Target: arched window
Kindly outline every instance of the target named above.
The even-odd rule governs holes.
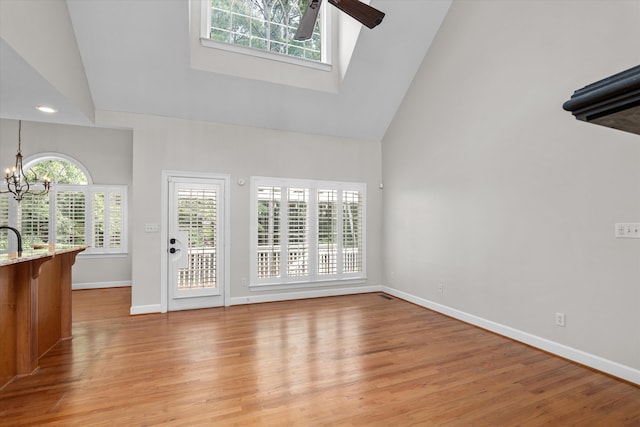
[[[46,176],[50,178],[53,184],[87,185],[92,183],[90,175],[86,168],[76,160],[69,157],[58,154],[52,155],[41,155],[34,159],[32,159],[25,164],[26,173],[33,171],[38,176]]]
[[[95,185],[89,172],[79,161],[68,156],[55,153],[45,153],[25,160],[25,173],[28,177],[32,171],[38,176],[47,176],[52,182],[51,190],[47,196],[27,194],[19,204],[7,197],[0,198],[0,223],[9,223],[22,231],[24,248],[40,244],[75,245],[89,245],[86,254],[121,254],[127,252],[126,213],[126,185]],[[0,237],[0,250],[8,248],[8,243],[5,236]],[[37,191],[37,186],[32,187]]]

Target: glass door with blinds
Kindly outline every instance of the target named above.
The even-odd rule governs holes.
[[[224,306],[223,259],[224,205],[224,180],[201,178],[169,177],[168,246],[168,307],[169,311]]]

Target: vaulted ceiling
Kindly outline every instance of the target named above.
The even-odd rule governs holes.
[[[372,30],[361,27],[349,62],[335,93],[239,76],[201,70],[191,67],[189,49],[189,3],[185,0],[66,0],[73,36],[76,42],[94,111],[117,111],[182,118],[370,140],[381,140],[443,20],[452,0],[372,0],[370,4],[386,13],[383,23]],[[94,118],[41,70],[38,59],[25,54],[23,44],[4,36],[0,41],[0,117],[92,126]],[[55,104],[58,114],[45,116],[32,107],[46,102]],[[40,34],[33,34],[34,42],[47,37],[46,26]],[[52,0],[31,0],[39,3]]]

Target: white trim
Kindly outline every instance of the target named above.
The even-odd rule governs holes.
[[[251,176],[250,181],[251,187],[250,224],[250,264],[249,287],[254,290],[264,287],[295,287],[323,286],[327,282],[339,282],[343,284],[348,281],[366,280],[367,211],[367,184],[362,182],[333,181],[275,177]],[[281,221],[288,220],[286,189],[295,188],[304,188],[309,190],[308,211],[307,221],[308,225],[308,275],[302,277],[298,276],[288,276],[285,269],[281,267],[281,273],[278,277],[258,278],[258,190],[259,186],[280,187],[280,205]],[[330,274],[322,274],[318,273],[317,258],[319,251],[317,243],[319,228],[317,219],[318,209],[317,199],[319,190],[333,190],[337,191],[336,206],[336,222],[338,231],[336,273]],[[343,219],[343,194],[347,191],[358,191],[362,197],[361,216],[361,248],[362,266],[361,271],[344,273],[342,269],[344,265],[342,255]],[[287,224],[281,224],[280,231],[280,246],[281,260],[286,259],[287,249]]]
[[[211,11],[208,0],[200,0],[200,44],[204,47],[209,48],[213,48],[275,61],[301,66],[328,72],[332,70],[331,57],[331,49],[332,41],[337,35],[332,33],[330,9],[326,2],[322,3],[319,17],[321,30],[321,60],[319,61],[292,56],[255,48],[247,47],[231,43],[212,40],[209,36],[211,25]]]
[[[109,288],[126,287],[131,287],[131,281],[110,281],[108,282],[96,282],[74,283],[72,285],[72,290],[97,289]]]
[[[188,178],[198,178],[222,180],[224,189],[224,216],[223,220],[224,228],[224,250],[223,254],[224,260],[224,270],[222,273],[222,280],[224,288],[223,303],[224,307],[230,305],[230,296],[231,292],[230,277],[230,232],[231,228],[230,201],[230,184],[231,176],[228,174],[221,174],[201,172],[196,172],[169,170],[162,170],[161,175],[161,246],[160,254],[161,282],[160,293],[161,301],[158,312],[166,313],[168,309],[168,260],[166,255],[168,251],[168,237],[169,178],[175,177]]]
[[[155,313],[162,313],[160,304],[151,304],[149,305],[131,306],[130,309],[130,315],[150,314]]]
[[[366,293],[379,292],[383,289],[381,286],[374,285],[370,286],[354,287],[349,288],[327,289],[307,291],[280,293],[255,296],[254,295],[239,297],[235,297],[231,298],[230,305],[239,305],[256,303],[273,302],[292,300],[303,299],[338,296]]]
[[[262,291],[285,290],[290,290],[300,288],[313,288],[331,286],[336,286],[355,285],[364,284],[368,281],[366,277],[360,277],[356,278],[334,279],[329,280],[307,281],[280,283],[269,283],[248,285],[250,290],[259,292]]]
[[[640,370],[570,347],[511,327],[488,320],[450,307],[391,288],[382,285],[381,291],[407,301],[490,331],[564,358],[636,384],[640,385]]]
[[[254,48],[241,46],[217,41],[208,38],[200,37],[200,42],[203,47],[218,49],[240,54],[248,55],[264,59],[276,61],[293,65],[305,67],[327,72],[332,71],[332,65],[328,63],[316,61],[310,59],[300,58]]]

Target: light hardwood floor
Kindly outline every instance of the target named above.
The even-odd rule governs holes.
[[[34,375],[17,379],[0,392],[0,425],[125,426],[177,425],[266,426],[518,426],[640,426],[640,388],[398,299],[369,294],[128,317],[130,294],[128,287],[103,290],[74,291],[73,339],[56,345],[41,361],[41,370]]]

